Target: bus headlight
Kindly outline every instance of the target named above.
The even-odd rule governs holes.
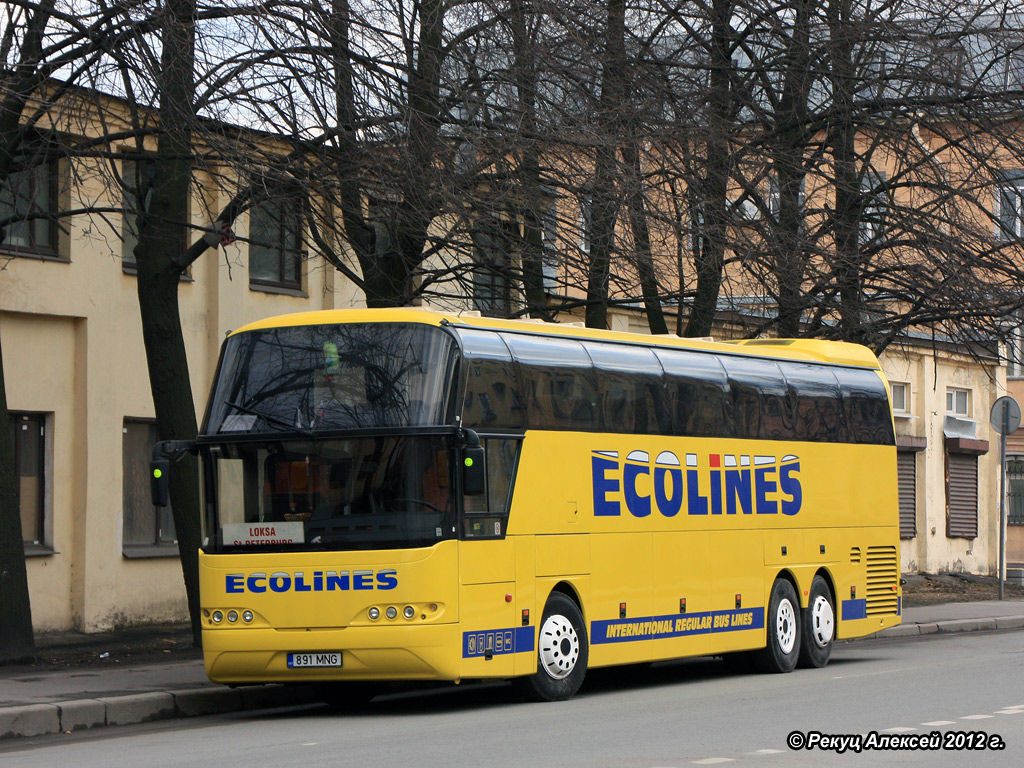
[[[411,606],[406,606],[403,611],[403,614],[406,619],[412,619],[415,614],[415,609]]]
[[[238,614],[236,610],[230,610],[227,614],[227,619],[229,623],[235,623],[238,619]]]
[[[386,610],[386,615],[388,619],[395,619],[397,616],[397,609],[393,606],[389,606]]]
[[[379,608],[375,607],[371,607],[368,612],[369,618],[375,621],[379,619],[380,613]]]
[[[251,610],[245,610],[242,614],[242,618],[244,622],[249,623],[253,621],[254,615]]]
[[[211,618],[213,623],[218,624],[222,622],[223,618],[223,614],[219,609],[213,612]]]

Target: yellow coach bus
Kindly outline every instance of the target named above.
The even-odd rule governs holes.
[[[873,354],[857,345],[811,340],[717,343],[405,309],[324,311],[272,318],[246,326],[227,337],[201,434],[194,443],[159,444],[154,455],[162,460],[187,448],[201,456],[204,518],[200,571],[204,656],[210,680],[226,683],[325,682],[341,698],[367,694],[367,682],[512,678],[529,698],[560,701],[576,694],[588,668],[699,655],[732,655],[774,673],[827,664],[834,639],[862,636],[899,623],[901,610],[895,442],[886,383]]]

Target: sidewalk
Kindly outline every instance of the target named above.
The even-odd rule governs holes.
[[[232,688],[208,682],[201,659],[134,664],[103,668],[84,666],[55,671],[21,667],[0,667],[0,739],[32,736],[105,726],[313,703],[319,701],[312,685],[266,685]],[[1024,629],[1024,600],[984,601],[949,603],[903,609],[903,624],[867,638],[897,638],[972,631]]]

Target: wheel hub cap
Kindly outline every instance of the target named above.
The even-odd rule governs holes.
[[[553,679],[562,679],[568,676],[574,669],[580,653],[580,643],[579,638],[571,623],[564,616],[556,615],[548,618],[543,624],[540,631],[539,661],[542,666]]]

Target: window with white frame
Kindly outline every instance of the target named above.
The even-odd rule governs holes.
[[[542,244],[543,248],[542,263],[542,275],[544,291],[548,293],[558,293],[558,221],[557,198],[553,196],[548,202],[542,215]]]
[[[893,413],[899,415],[908,415],[910,410],[909,405],[909,385],[904,382],[890,382],[891,400]]]
[[[948,415],[964,418],[970,418],[970,390],[950,387],[946,391],[946,411]]]
[[[869,169],[861,181],[861,193],[864,199],[860,225],[860,242],[864,243],[879,238],[884,234],[888,205],[887,194],[885,186],[886,174]]]
[[[1005,359],[1007,367],[1007,377],[1012,378],[1024,378],[1024,319],[1019,313],[1012,318],[1012,325],[1003,326],[1007,328],[1005,339]]]
[[[994,213],[997,224],[997,235],[1001,240],[1008,241],[1024,239],[1024,170],[1002,172],[997,184],[994,196]]]

